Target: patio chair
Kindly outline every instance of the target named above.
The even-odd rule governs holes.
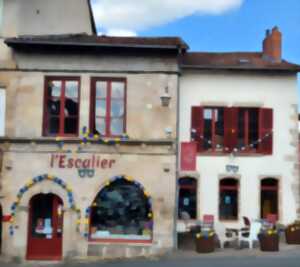
[[[250,250],[251,248],[252,250],[254,241],[258,241],[258,235],[261,229],[262,225],[260,222],[251,222],[250,228],[249,230],[245,230],[241,229],[239,232],[238,241],[239,239],[239,245],[241,248],[241,243],[243,242],[247,242],[249,246]]]
[[[215,225],[215,231],[218,237],[220,243],[220,247],[223,248],[225,247],[225,243],[227,242],[229,243],[237,240],[238,239],[238,235],[235,232],[227,230],[224,224],[217,222]]]

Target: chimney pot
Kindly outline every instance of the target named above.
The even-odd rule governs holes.
[[[277,26],[274,26],[271,32],[268,28],[268,30],[266,30],[266,36],[263,42],[263,55],[264,59],[277,63],[280,63],[282,59],[282,35]]]

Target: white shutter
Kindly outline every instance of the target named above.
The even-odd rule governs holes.
[[[0,88],[0,136],[4,136],[5,134],[5,117],[6,101],[6,92],[4,88]]]

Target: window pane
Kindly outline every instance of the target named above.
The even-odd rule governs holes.
[[[49,81],[48,88],[48,96],[56,97],[60,97],[61,95],[62,82],[60,81]]]
[[[77,123],[78,119],[76,118],[65,118],[64,133],[69,134],[76,134],[77,132],[78,126],[77,128]]]
[[[97,196],[92,206],[91,217],[91,233],[90,231],[91,238],[97,239],[98,238],[120,239],[141,240],[150,240],[152,235],[152,229],[153,225],[152,216],[148,216],[152,213],[148,199],[140,188],[135,183],[127,181],[124,179],[118,179],[102,189]]]
[[[204,137],[205,139],[203,143],[204,147],[204,149],[208,149],[212,148],[212,143],[211,145],[212,137],[212,121],[213,109],[210,108],[210,109],[205,108],[204,111]]]
[[[60,100],[53,100],[49,99],[48,102],[48,114],[51,115],[59,115],[60,111]]]
[[[95,129],[96,127],[96,133],[100,134],[105,135],[106,131],[106,123],[105,118],[96,118]]]
[[[77,116],[78,114],[78,101],[79,100],[66,98],[65,101],[65,107],[64,112],[65,116],[72,116],[70,115],[75,116],[73,115]]]
[[[124,104],[123,100],[112,100],[111,103],[111,116],[114,117],[119,117],[124,115]]]
[[[106,116],[106,100],[96,100],[96,105],[95,109],[96,113],[96,116]]]
[[[195,180],[191,178],[181,178],[179,181],[179,200],[178,207],[179,205],[178,214],[179,219],[185,219],[183,220],[192,219],[196,219],[197,201],[197,185],[196,180]]]
[[[245,109],[239,109],[238,114],[238,146],[241,147],[245,145]]]
[[[123,117],[122,119],[116,118],[111,118],[111,134],[114,135],[121,135],[123,132]]]
[[[216,148],[221,147],[223,147],[224,139],[224,109],[222,108],[216,108],[215,111],[215,142]]]
[[[111,87],[112,85],[112,90],[111,94],[112,98],[124,98],[124,91],[125,87],[124,82],[112,82]]]
[[[49,122],[48,120],[49,126],[49,134],[58,134],[59,132],[59,118],[57,117],[50,117]]]
[[[258,147],[257,141],[259,138],[259,130],[258,132],[259,124],[258,113],[258,109],[249,109],[249,127],[248,125],[249,131],[249,144],[252,144],[254,149]]]
[[[96,84],[96,97],[99,98],[106,98],[107,92],[107,82],[101,81],[97,81]]]
[[[65,88],[65,94],[66,98],[78,98],[78,81],[66,81]]]

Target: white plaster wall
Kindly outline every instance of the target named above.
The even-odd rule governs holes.
[[[260,217],[260,177],[272,177],[279,178],[280,186],[279,208],[281,222],[286,223],[293,221],[296,217],[298,195],[299,179],[297,165],[298,159],[297,140],[297,84],[296,75],[247,73],[193,72],[185,72],[180,82],[180,114],[179,118],[180,126],[180,142],[190,140],[191,115],[191,106],[198,105],[243,106],[255,106],[273,108],[274,116],[273,156],[262,156],[258,155],[237,157],[232,161],[240,167],[237,175],[240,179],[240,201],[239,222],[228,223],[234,225],[241,223],[242,215],[254,219]],[[200,175],[198,193],[198,215],[200,219],[205,214],[214,214],[218,219],[218,182],[221,177],[227,177],[232,175],[226,173],[225,165],[232,162],[228,155],[218,156],[204,156],[197,154],[197,170]]]

